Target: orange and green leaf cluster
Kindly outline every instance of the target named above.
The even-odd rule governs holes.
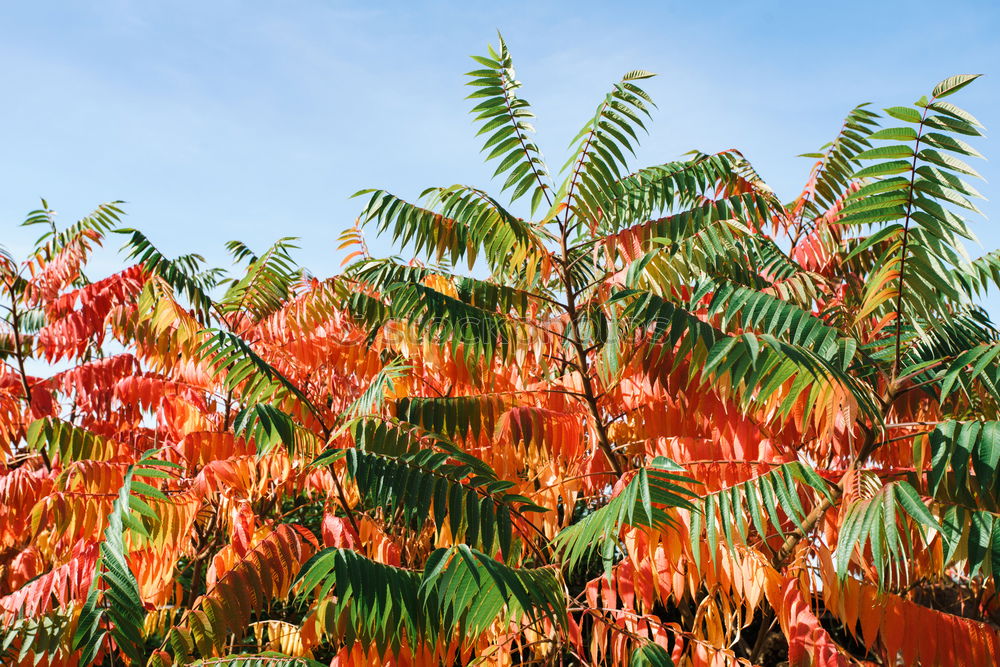
[[[359,221],[340,237],[349,253],[341,274],[319,279],[294,262],[295,239],[284,238],[262,252],[232,241],[233,269],[208,269],[200,255],[166,258],[143,232],[124,227],[118,202],[62,229],[45,204],[25,221],[45,231],[26,259],[0,253],[0,648],[4,664],[659,665],[791,664],[988,664],[1000,651],[995,579],[1000,570],[1000,334],[977,301],[1000,277],[998,254],[969,260],[967,215],[980,195],[968,182],[979,121],[947,100],[976,77],[952,76],[912,106],[852,109],[837,137],[819,152],[802,194],[783,204],[738,150],[688,156],[632,172],[627,163],[653,106],[638,69],[615,84],[580,133],[561,172],[546,167],[503,40],[469,72],[478,133],[511,204],[469,185],[430,188],[417,205],[383,190],[363,191]],[[123,238],[124,269],[96,280],[85,269],[95,247]],[[372,257],[364,231],[382,233],[413,260]]]

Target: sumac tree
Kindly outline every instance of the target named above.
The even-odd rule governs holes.
[[[978,299],[1000,278],[1000,256],[967,257],[968,214],[975,214],[978,121],[950,100],[976,76],[949,77],[911,106],[852,109],[832,142],[820,149],[801,195],[784,204],[738,150],[701,154],[636,170],[629,163],[653,107],[638,69],[614,83],[582,128],[562,169],[549,169],[534,141],[531,114],[502,39],[469,72],[471,109],[498,185],[495,194],[466,184],[430,188],[414,203],[381,189],[359,192],[360,219],[341,238],[349,254],[341,274],[321,280],[297,265],[289,237],[262,251],[232,241],[236,270],[209,269],[198,254],[169,259],[140,231],[123,228],[117,203],[62,229],[45,206],[26,220],[46,230],[27,258],[0,255],[3,321],[0,331],[0,620],[4,664],[300,664],[315,660],[340,665],[397,664],[851,664],[985,664],[1000,651],[995,600],[1000,558],[1000,336]],[[116,235],[124,240],[125,268],[100,280],[84,273],[90,251]],[[388,236],[409,259],[373,257],[364,241],[366,231]]]

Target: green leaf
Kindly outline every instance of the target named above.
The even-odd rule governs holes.
[[[913,141],[917,139],[917,134],[916,129],[908,127],[896,127],[892,128],[885,128],[872,134],[867,138],[873,140]]]
[[[857,179],[883,176],[899,174],[913,169],[910,161],[902,160],[894,160],[872,165],[863,169],[856,171],[852,176]]]
[[[910,107],[890,107],[885,109],[885,112],[892,117],[907,122],[918,124],[921,122],[922,117],[920,112]]]
[[[477,135],[492,132],[483,146],[483,150],[497,145],[487,158],[487,162],[504,156],[496,170],[495,176],[508,175],[500,190],[505,191],[512,189],[511,202],[532,191],[531,206],[532,213],[551,188],[551,180],[541,154],[530,139],[531,126],[523,119],[532,117],[529,104],[515,93],[522,86],[516,79],[512,60],[503,38],[499,36],[499,49],[489,49],[496,56],[496,60],[474,56],[475,60],[488,68],[473,71],[467,75],[473,78],[468,84],[476,87],[476,91],[468,98],[491,97],[484,103],[476,106],[472,112],[477,115],[476,119],[484,122]]]
[[[142,641],[143,623],[146,613],[140,594],[138,584],[128,565],[124,537],[125,528],[146,530],[129,514],[129,508],[138,501],[137,506],[146,506],[155,518],[155,513],[144,503],[131,496],[134,469],[131,465],[126,472],[123,483],[113,504],[100,549],[95,575],[73,639],[73,649],[82,649],[81,661],[91,663],[100,649],[106,633],[101,627],[110,620],[110,634],[120,651],[134,662],[141,663],[144,659],[146,649]],[[101,595],[97,587],[99,580],[107,584],[107,590]],[[103,599],[105,606],[98,606]]]
[[[958,75],[950,77],[937,84],[932,92],[933,98],[942,98],[954,93],[968,85],[981,76],[978,74],[974,75]]]
[[[907,158],[914,156],[914,150],[911,146],[903,145],[886,145],[870,149],[861,153],[856,158],[860,160],[875,159],[884,159]]]
[[[629,667],[673,667],[674,665],[670,654],[666,649],[659,645],[651,642],[646,642],[634,649],[629,660]]]
[[[938,424],[928,437],[931,457],[930,492],[937,497],[960,500],[994,509],[1000,506],[1000,479],[997,475],[997,468],[1000,461],[1000,422],[966,422],[946,421]],[[970,461],[974,478],[970,476]]]

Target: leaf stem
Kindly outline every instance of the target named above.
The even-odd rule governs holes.
[[[917,177],[916,166],[918,153],[927,114],[927,108],[925,105],[917,132],[910,169],[910,182],[908,190],[907,206],[904,221],[904,228],[900,251],[899,286],[897,293],[896,305],[895,348],[894,359],[890,381],[890,386],[895,384],[899,370],[901,355],[902,304],[905,290],[905,271],[907,255],[907,249],[914,195],[915,182]]]

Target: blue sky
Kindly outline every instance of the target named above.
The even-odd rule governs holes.
[[[361,203],[349,196],[363,187],[382,187],[411,198],[427,185],[487,184],[492,171],[481,164],[462,75],[499,28],[504,34],[538,118],[539,143],[554,169],[563,163],[567,144],[612,82],[628,69],[643,68],[660,74],[646,86],[660,107],[636,164],[665,162],[691,149],[741,148],[782,198],[790,199],[805,180],[810,162],[795,155],[815,150],[834,135],[845,112],[862,100],[881,106],[910,103],[951,73],[984,72],[988,75],[953,99],[994,129],[1000,127],[1000,8],[992,2],[689,2],[456,2],[344,3],[325,0],[170,2],[93,0],[89,2],[14,2],[0,4],[0,88],[7,98],[0,109],[3,155],[0,165],[0,243],[15,251],[26,248],[36,231],[15,226],[43,195],[68,223],[104,200],[125,199],[129,225],[143,229],[169,254],[199,250],[217,264],[229,263],[222,244],[235,237],[259,248],[284,235],[302,236],[301,261],[317,275],[330,275],[340,266],[335,237],[354,220]],[[989,201],[975,227],[986,249],[1000,248],[1000,209]],[[981,191],[995,199],[996,163],[983,163]],[[1000,156],[994,138],[976,144],[987,155]],[[373,242],[376,252],[389,252],[386,243]]]

